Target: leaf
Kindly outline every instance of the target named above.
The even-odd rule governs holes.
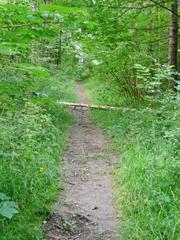
[[[15,202],[11,201],[5,201],[7,202],[3,202],[2,206],[0,208],[0,214],[5,217],[9,219],[11,219],[14,215],[18,213],[17,206],[17,204]]]
[[[4,201],[5,200],[9,200],[9,197],[5,194],[1,192],[0,193],[0,200]]]

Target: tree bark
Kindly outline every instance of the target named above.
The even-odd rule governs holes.
[[[57,60],[56,64],[57,62],[57,66],[60,65],[61,65],[62,61],[62,30],[60,30],[59,37],[58,49]]]
[[[168,64],[173,66],[175,71],[177,71],[177,65],[178,47],[178,16],[177,18],[178,12],[178,0],[173,0],[173,2],[171,8],[172,12],[170,13],[171,19],[171,24],[169,34],[169,47],[168,60]]]

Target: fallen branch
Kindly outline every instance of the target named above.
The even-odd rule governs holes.
[[[115,106],[101,105],[88,104],[78,103],[63,102],[59,102],[58,100],[58,104],[64,106],[69,106],[74,108],[75,109],[79,108],[81,109],[85,108],[90,109],[108,110],[115,110],[130,111],[137,111],[137,110],[132,108],[118,107]]]

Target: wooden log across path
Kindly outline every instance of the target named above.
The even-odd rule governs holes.
[[[121,107],[117,106],[101,105],[89,104],[79,103],[63,102],[59,101],[57,102],[59,105],[72,107],[74,109],[91,109],[108,110],[113,110],[130,111],[138,111],[138,109],[132,108]],[[143,109],[143,111],[152,111],[152,109],[146,108],[147,109]]]

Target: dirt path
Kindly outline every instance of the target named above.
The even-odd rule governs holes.
[[[88,112],[83,110],[75,110],[74,112],[76,120],[71,132],[71,136],[68,143],[69,147],[65,155],[62,163],[64,176],[64,192],[60,194],[59,200],[55,205],[53,214],[46,225],[46,232],[47,230],[46,240],[66,240],[70,239],[75,240],[109,240],[107,239],[115,240],[119,239],[117,232],[117,217],[114,212],[113,207],[113,196],[113,190],[110,173],[113,165],[116,160],[115,156],[109,153],[107,147],[108,145],[102,133],[90,120],[88,116]],[[79,96],[79,100],[82,104],[88,102],[84,94],[83,86],[80,83],[77,87],[77,91]]]

